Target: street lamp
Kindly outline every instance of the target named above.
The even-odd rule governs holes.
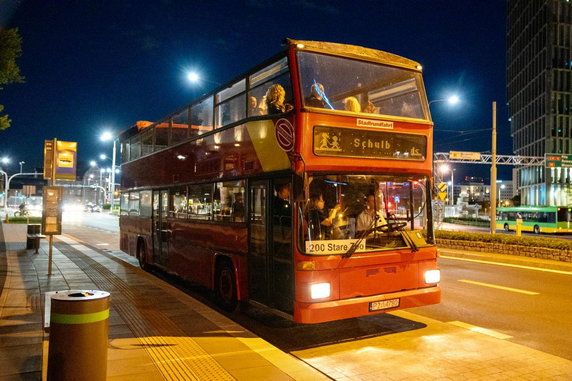
[[[454,94],[446,98],[437,99],[429,101],[428,105],[429,104],[430,105],[433,103],[442,102],[446,102],[450,104],[450,105],[454,105],[460,102],[460,98],[458,95]]]
[[[19,163],[20,169],[20,173],[24,172],[23,171],[23,166],[25,163],[25,161],[20,161]]]
[[[116,153],[116,139],[110,131],[106,131],[102,133],[100,139],[103,141],[108,141],[112,140],[113,142],[112,161],[111,176],[110,193],[111,197],[110,202],[111,206],[111,210],[113,210],[115,187]]]
[[[499,188],[498,196],[499,200],[499,203],[498,204],[500,208],[502,206],[501,191],[506,188],[506,185],[505,184],[501,184]]]

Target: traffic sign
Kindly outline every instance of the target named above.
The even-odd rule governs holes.
[[[478,152],[474,152],[454,151],[450,151],[449,155],[450,159],[469,160],[481,160],[481,154]]]
[[[546,167],[549,168],[571,168],[572,166],[572,155],[554,154],[545,154],[545,159]]]
[[[441,200],[445,200],[445,199],[447,196],[447,192],[439,192],[438,195]]]
[[[442,182],[440,183],[439,183],[438,187],[437,187],[440,192],[446,192],[447,190],[447,184],[443,182]]]
[[[275,134],[277,141],[279,145],[284,151],[289,152],[293,150],[294,146],[294,140],[295,134],[293,125],[286,119],[282,118],[277,121],[275,125]]]

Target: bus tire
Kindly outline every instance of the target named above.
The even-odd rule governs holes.
[[[235,310],[238,304],[237,297],[236,279],[233,265],[231,261],[227,259],[221,259],[217,264],[216,268],[215,283],[215,297],[217,302],[225,311],[232,312]]]
[[[504,225],[504,230],[508,232],[509,231],[510,231],[509,225],[506,223]]]
[[[534,226],[533,230],[535,234],[540,234],[541,230],[540,232],[540,227],[538,225],[534,225]]]
[[[137,249],[136,256],[139,262],[141,268],[145,271],[149,271],[149,266],[146,260],[146,249],[144,241],[142,238],[139,238],[137,242]]]

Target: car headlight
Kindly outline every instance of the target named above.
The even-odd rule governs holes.
[[[317,299],[326,298],[330,296],[331,292],[330,287],[330,283],[319,283],[317,284],[313,284],[310,286],[311,296],[312,299]]]
[[[424,273],[425,284],[426,283],[438,283],[440,280],[440,270],[429,270]]]

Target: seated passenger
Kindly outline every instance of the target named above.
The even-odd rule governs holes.
[[[325,204],[322,194],[315,194],[310,197],[309,213],[308,217],[311,236],[311,239],[318,240],[331,239],[331,230],[336,227],[334,221],[337,213],[341,208],[339,204],[336,204],[334,208],[330,212],[328,216],[324,208]]]
[[[357,98],[352,96],[353,97],[349,97],[344,100],[345,110],[353,112],[359,112],[361,111],[361,107]]]
[[[249,103],[248,116],[256,116],[260,115],[259,112],[259,110],[257,106],[258,105],[257,98],[253,96],[250,96],[249,99]]]
[[[268,114],[274,114],[287,112],[293,109],[292,105],[284,103],[286,94],[285,90],[282,86],[278,84],[273,84],[268,90],[266,94],[266,103],[268,111]]]
[[[371,101],[367,101],[367,102],[364,106],[362,111],[365,113],[378,113],[376,112],[376,108],[375,106]]]
[[[310,96],[305,99],[305,105],[309,107],[315,107],[324,108],[326,107],[326,103],[323,98],[324,92],[324,86],[320,83],[314,83],[311,88],[311,92]]]

